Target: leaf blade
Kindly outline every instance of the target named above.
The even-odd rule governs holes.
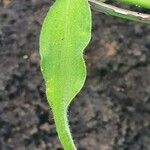
[[[85,67],[84,62],[82,56],[83,51],[90,39],[91,35],[90,36],[91,26],[90,20],[91,16],[90,14],[89,7],[87,10],[87,1],[85,0],[79,1],[81,0],[64,0],[60,1],[56,1],[54,5],[50,10],[43,24],[43,25],[40,37],[40,46],[41,64],[43,75],[47,84],[50,84],[49,87],[55,85],[55,84],[60,85],[55,88],[56,89],[50,88],[57,91],[53,91],[58,93],[58,89],[61,93],[65,91],[60,89],[61,88],[65,89],[65,86],[69,85],[68,90],[72,87],[75,88],[74,83],[84,82],[85,78]],[[69,83],[64,82],[67,76]],[[60,10],[64,11],[66,8],[66,11],[63,15]],[[77,85],[76,90],[71,91],[76,91],[81,85]],[[78,14],[82,12],[82,15],[78,15]],[[66,17],[69,13],[72,14]],[[72,7],[67,9],[68,6]],[[78,12],[75,11],[78,10]],[[51,70],[48,69],[51,68]]]

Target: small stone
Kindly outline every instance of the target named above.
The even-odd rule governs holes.
[[[24,59],[28,59],[28,55],[24,55],[23,58]]]
[[[37,52],[35,52],[31,54],[30,59],[31,63],[33,64],[37,64],[39,61],[39,56]]]
[[[132,53],[134,53],[134,56],[141,56],[142,54],[143,53],[139,50],[136,50]]]
[[[41,150],[47,149],[46,148],[46,143],[43,141],[41,141],[39,147]]]
[[[46,123],[40,126],[41,131],[42,130],[48,132],[50,131],[50,125],[47,123]]]
[[[140,58],[141,63],[142,62],[145,62],[146,60],[146,55],[144,53]]]
[[[30,131],[31,136],[32,135],[38,132],[38,131],[37,127],[33,127]]]

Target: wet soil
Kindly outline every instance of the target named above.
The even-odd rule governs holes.
[[[86,82],[84,87],[78,95],[70,107],[69,114],[70,125],[75,142],[79,150],[150,150],[150,26],[142,24],[130,22],[92,11],[93,17],[93,24],[92,39],[84,54],[87,66],[88,73]],[[46,0],[4,0],[0,2],[0,150],[62,150],[58,140],[52,116],[46,101],[44,84],[39,67],[38,41],[41,23],[51,2]]]

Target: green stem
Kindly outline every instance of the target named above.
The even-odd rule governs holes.
[[[53,109],[53,115],[56,127],[57,132],[61,143],[64,149],[65,150],[76,150],[76,148],[72,138],[68,122],[67,114],[67,110],[62,110],[62,108],[58,109],[60,110],[56,109],[58,110],[54,109],[56,110]]]
[[[150,24],[150,16],[149,14],[145,14],[139,13],[132,11],[123,9],[107,4],[101,2],[97,0],[89,0],[90,4],[91,4],[92,8],[96,10],[104,13],[110,15],[126,19],[133,21],[135,21],[145,23]]]
[[[141,7],[150,9],[150,0],[116,0],[116,1],[130,4],[135,5]]]

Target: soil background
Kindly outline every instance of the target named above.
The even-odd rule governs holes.
[[[150,26],[131,22],[92,11],[93,17],[93,22],[92,39],[84,54],[87,66],[88,73],[85,85],[81,92],[77,95],[70,107],[69,114],[70,125],[75,142],[79,150],[150,150]],[[53,3],[49,0],[1,0],[0,3],[0,150],[60,150],[62,149],[57,138],[53,119],[46,100],[44,82],[39,68],[38,39],[42,21],[49,7]]]

